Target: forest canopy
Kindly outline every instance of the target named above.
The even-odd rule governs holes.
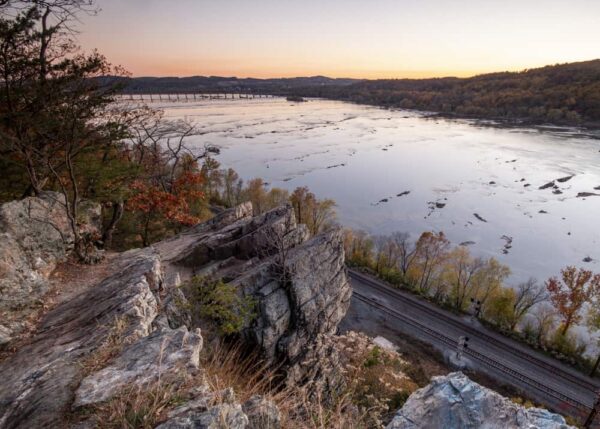
[[[390,107],[430,111],[454,116],[496,119],[512,119],[530,122],[547,122],[559,124],[600,126],[600,60],[555,65],[515,72],[507,72],[484,74],[469,78],[454,78],[367,80],[344,86],[333,86],[307,87],[291,91],[296,95],[319,97]]]

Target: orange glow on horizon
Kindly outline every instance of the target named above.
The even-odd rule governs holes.
[[[516,71],[552,64],[590,60],[600,56],[597,43],[600,38],[600,3],[587,0],[545,0],[543,8],[534,0],[454,0],[424,0],[417,2],[394,0],[305,0],[299,1],[263,0],[180,0],[173,2],[154,0],[97,0],[101,11],[97,16],[84,17],[79,38],[84,50],[98,49],[114,64],[119,64],[136,76],[226,76],[268,78],[322,75],[326,76],[373,79],[384,78],[466,77],[489,72]]]

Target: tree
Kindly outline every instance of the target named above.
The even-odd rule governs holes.
[[[403,232],[396,232],[392,234],[392,239],[398,251],[398,263],[397,265],[403,277],[406,278],[407,274],[413,265],[417,256],[417,248],[415,243],[410,240],[410,234]]]
[[[346,259],[350,262],[360,266],[364,266],[371,267],[373,263],[373,249],[374,245],[372,240],[365,231],[353,231],[345,228],[344,241]]]
[[[514,313],[515,291],[509,288],[496,288],[489,297],[488,303],[485,308],[484,313],[487,320],[489,320],[498,326],[507,330],[514,320]]]
[[[581,311],[584,304],[590,302],[600,294],[600,274],[595,275],[590,271],[569,266],[561,270],[561,278],[560,280],[555,277],[550,278],[545,284],[546,288],[549,293],[551,301],[558,312],[562,320],[562,325],[561,334],[565,335],[573,323],[578,323],[581,319]]]
[[[434,232],[423,232],[416,244],[416,259],[411,276],[415,279],[416,287],[422,292],[428,292],[434,280],[438,281],[437,275],[441,274],[442,264],[446,257],[450,244],[443,232],[436,233]]]
[[[475,280],[478,273],[483,269],[485,262],[479,258],[472,258],[468,249],[464,246],[459,246],[449,253],[447,258],[448,278],[452,288],[452,296],[455,308],[459,310],[464,309],[467,298],[475,296]]]
[[[232,168],[228,168],[223,174],[223,201],[227,207],[232,207],[240,203],[242,196],[243,181],[240,179],[238,174]]]
[[[516,326],[530,310],[533,307],[547,300],[548,298],[548,291],[533,278],[531,278],[526,281],[518,284],[515,290],[515,298],[513,306],[513,319],[510,325],[510,329],[514,330]]]
[[[128,201],[128,205],[134,210],[141,212],[144,216],[143,225],[141,233],[143,245],[147,247],[150,243],[150,230],[152,221],[160,218],[183,225],[192,225],[197,223],[202,219],[194,209],[194,203],[204,198],[204,193],[202,192],[203,176],[194,166],[195,161],[187,159],[187,163],[190,167],[185,167],[185,162],[182,169],[173,174],[172,180],[166,183],[139,181],[131,185],[136,194]]]
[[[551,305],[547,303],[543,303],[537,307],[533,315],[537,322],[537,334],[538,344],[543,347],[546,343],[549,331],[550,331],[555,323],[556,317],[556,312],[555,308]]]
[[[589,310],[589,313],[587,319],[587,325],[592,332],[596,332],[600,331],[600,297],[596,297],[595,301]],[[600,366],[600,353],[596,359],[594,364],[590,372],[590,376],[593,377]],[[597,346],[600,346],[600,338],[597,338]]]
[[[483,264],[476,274],[475,279],[475,290],[473,294],[480,302],[482,307],[485,307],[489,297],[503,287],[504,280],[510,275],[510,271],[509,267],[499,263],[495,258],[491,258],[483,262]]]
[[[201,170],[203,175],[207,190],[206,192],[209,199],[210,200],[217,197],[217,191],[223,183],[223,179],[222,172],[219,168],[221,164],[216,160],[208,155],[204,160],[204,162]]]
[[[0,20],[0,73],[2,84],[0,95],[0,154],[22,168],[27,174],[29,185],[25,193],[39,194],[50,182],[62,195],[57,201],[64,207],[74,238],[74,251],[81,261],[89,262],[93,259],[89,239],[80,233],[78,222],[78,207],[81,196],[80,183],[76,160],[92,148],[105,145],[121,137],[123,131],[112,110],[113,96],[117,87],[99,79],[108,75],[122,75],[123,71],[110,65],[103,56],[94,51],[90,56],[79,53],[71,26],[77,15],[93,3],[87,1],[67,0],[41,1],[8,1],[3,5],[13,13],[4,13]]]
[[[334,209],[336,205],[334,201],[330,199],[318,200],[314,194],[306,187],[299,187],[294,190],[289,199],[294,209],[298,223],[302,223],[306,225],[313,236],[325,231],[331,227],[334,223],[336,214]]]

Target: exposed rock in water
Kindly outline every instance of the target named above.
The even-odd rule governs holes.
[[[555,185],[555,184],[554,180],[543,185],[538,188],[540,190],[542,190],[554,187]]]
[[[553,189],[553,194],[559,195],[563,193],[561,190],[557,189],[555,189],[554,191]]]
[[[560,183],[564,183],[568,181],[574,177],[574,175],[570,175],[570,176],[563,177],[558,179],[555,180]]]
[[[0,205],[0,312],[3,316],[0,320],[0,333],[4,332],[1,336],[10,340],[11,335],[16,335],[22,328],[21,322],[31,306],[37,304],[49,288],[48,276],[55,268],[58,263],[65,259],[73,244],[73,237],[62,201],[65,201],[60,193],[46,192],[37,197],[30,197]],[[99,205],[82,204],[82,214],[88,227],[92,230],[99,228],[101,218]]]
[[[482,222],[486,222],[488,221],[477,213],[475,213],[473,214],[475,218],[476,218]]]
[[[596,196],[600,196],[600,194],[588,192],[579,192],[576,197],[578,198],[582,198]]]
[[[593,258],[589,257],[591,256],[585,256],[587,257],[583,258],[583,262],[584,262],[588,263],[593,262]]]
[[[397,193],[397,197],[400,197],[405,196],[409,194],[410,194],[411,191],[404,191],[402,192],[398,194]]]
[[[474,382],[461,373],[457,372],[443,376],[433,377],[430,384],[412,394],[387,427],[387,429],[457,428],[474,428],[499,429],[512,428],[565,429],[574,428],[567,425],[563,417],[543,409],[535,408],[526,408],[513,402],[497,393]]]
[[[461,246],[470,246],[476,244],[474,241],[465,241],[458,244]]]

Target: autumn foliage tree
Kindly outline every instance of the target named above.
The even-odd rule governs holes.
[[[561,270],[561,278],[552,277],[545,284],[552,303],[558,312],[562,321],[561,335],[565,335],[572,325],[581,321],[582,316],[581,312],[585,304],[590,302],[600,294],[600,274],[593,274],[590,270],[578,269],[572,266],[569,266]]]
[[[151,183],[140,181],[135,182],[132,187],[136,194],[127,202],[130,208],[142,214],[142,244],[147,247],[150,243],[150,234],[152,222],[156,220],[167,221],[184,226],[194,225],[202,220],[198,213],[193,210],[195,202],[204,198],[204,194],[201,189],[203,179],[200,172],[188,171],[180,172],[173,182],[166,188],[157,183]]]

